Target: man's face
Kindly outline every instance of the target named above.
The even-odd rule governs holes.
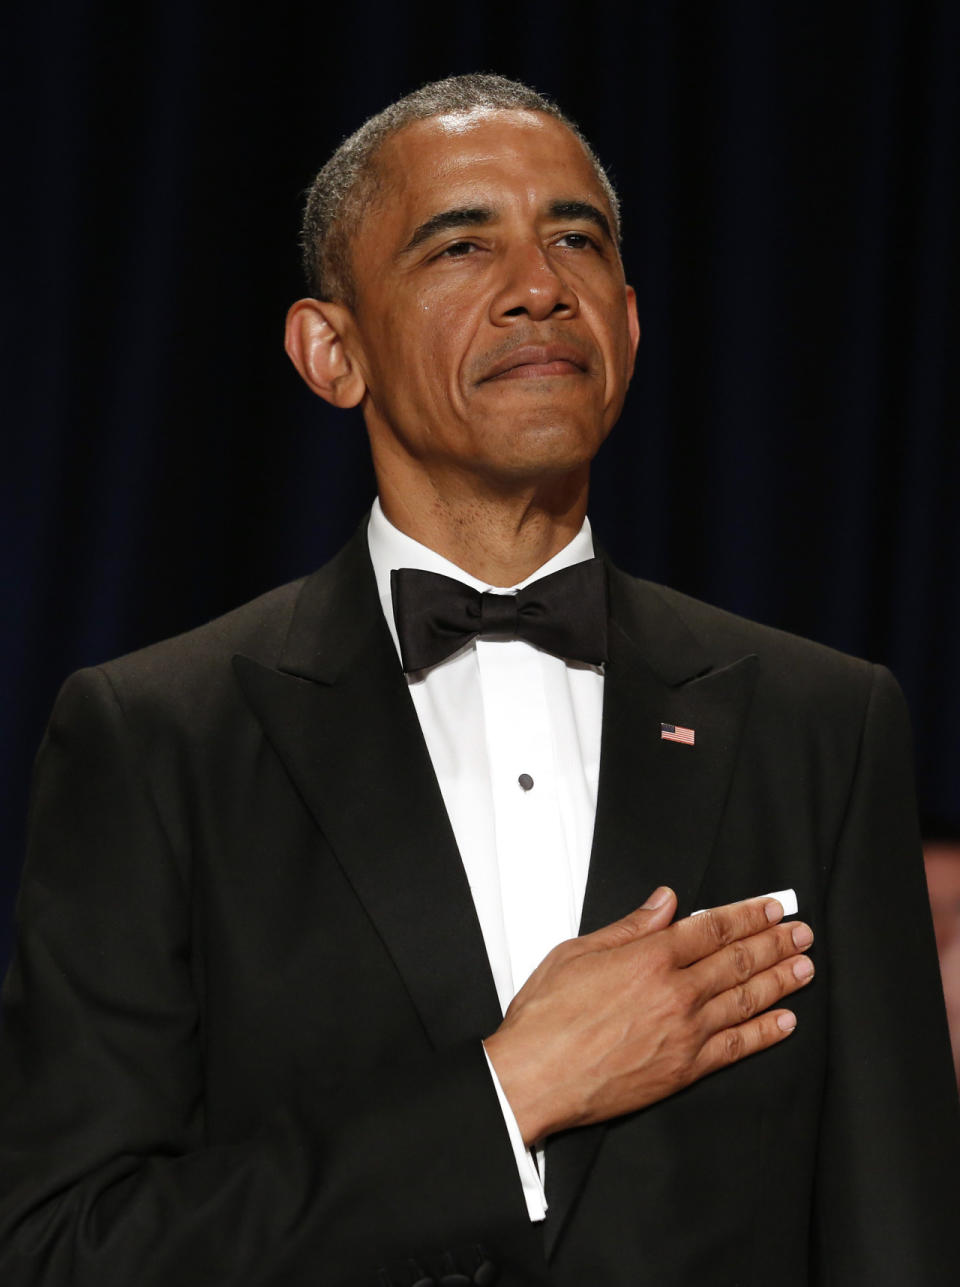
[[[633,292],[625,284],[606,197],[580,144],[562,124],[542,113],[497,110],[433,118],[407,127],[386,143],[379,158],[383,184],[351,243],[357,296],[349,344],[361,368],[367,388],[364,411],[379,470],[403,459],[437,478],[445,472],[484,478],[497,485],[585,468],[618,417],[632,371],[638,335]]]

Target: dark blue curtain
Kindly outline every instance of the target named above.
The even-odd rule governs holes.
[[[295,241],[302,189],[333,146],[367,115],[423,81],[458,71],[490,69],[525,79],[557,98],[593,139],[625,198],[627,275],[638,285],[645,339],[625,416],[597,466],[592,513],[602,540],[623,566],[735,610],[891,665],[908,693],[917,731],[921,800],[927,817],[960,824],[958,340],[960,4],[743,2],[438,6],[424,3],[329,5],[283,0],[249,9],[200,0],[46,3],[8,7],[0,43],[5,167],[2,665],[0,964],[6,958],[31,760],[54,694],[67,672],[188,627],[325,560],[354,528],[373,494],[360,419],[331,411],[301,388],[280,347],[284,309],[301,293]]]

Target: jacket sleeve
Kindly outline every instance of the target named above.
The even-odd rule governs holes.
[[[328,1095],[277,1105],[268,1127],[227,1148],[205,1140],[203,1034],[192,946],[190,873],[179,866],[108,681],[93,670],[74,677],[61,694],[38,759],[31,805],[30,840],[18,906],[18,947],[5,987],[5,1029],[0,1049],[0,1281],[7,1287],[178,1287],[409,1284],[424,1276],[460,1272],[457,1282],[541,1283],[537,1235],[529,1223],[509,1141],[479,1041],[384,1069]]]
[[[830,1008],[827,1078],[821,1121],[816,1197],[817,1283],[827,1287],[901,1287],[907,1283],[946,1287],[957,1282],[957,1221],[960,1210],[960,1117],[950,1064],[943,1003],[916,823],[909,726],[902,694],[887,670],[876,667],[847,811],[829,881],[827,900]]]

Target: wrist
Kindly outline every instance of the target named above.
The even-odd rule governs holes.
[[[539,1145],[549,1135],[561,1128],[562,1122],[556,1097],[542,1066],[534,1062],[513,1038],[511,1033],[499,1029],[483,1041],[484,1048],[515,1119],[526,1148],[531,1149]]]

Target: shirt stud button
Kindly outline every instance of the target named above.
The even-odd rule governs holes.
[[[518,776],[518,783],[525,792],[531,790],[534,785],[534,781],[531,775],[523,773]]]

